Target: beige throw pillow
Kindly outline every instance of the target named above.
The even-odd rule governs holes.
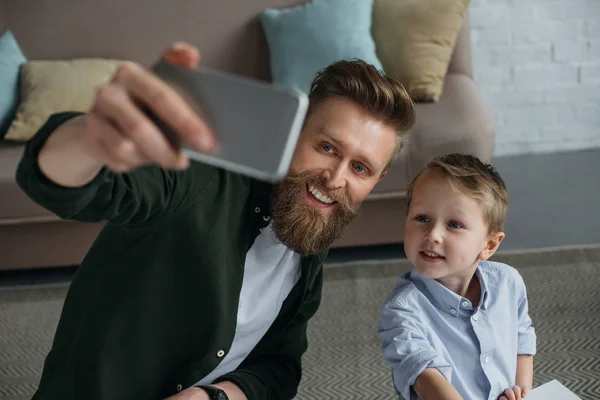
[[[102,59],[76,59],[74,60],[38,61],[29,61],[21,67],[20,78],[21,101],[18,108],[17,113],[4,139],[15,141],[26,141],[31,138],[53,113],[65,111],[86,111],[91,107],[95,94],[96,88],[108,82],[121,61]]]
[[[438,101],[442,92],[446,73],[453,51],[457,35],[462,25],[463,19],[471,0],[374,0],[372,33],[377,49],[377,53],[385,72],[401,82],[415,100],[426,101]]]

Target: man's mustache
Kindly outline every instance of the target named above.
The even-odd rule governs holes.
[[[306,186],[311,185],[336,202],[339,207],[344,213],[354,215],[358,214],[358,206],[355,206],[351,201],[349,197],[346,193],[345,189],[341,188],[329,191],[323,189],[326,185],[326,181],[320,174],[310,171],[304,171],[306,172],[299,173],[291,172],[287,178],[298,184],[302,184]]]

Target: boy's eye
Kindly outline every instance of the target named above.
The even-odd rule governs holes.
[[[448,227],[450,227],[452,229],[458,229],[462,228],[462,225],[459,223],[455,221],[452,221],[448,223]]]
[[[419,222],[429,222],[429,221],[428,217],[427,217],[423,215],[419,215],[414,219],[417,220]]]

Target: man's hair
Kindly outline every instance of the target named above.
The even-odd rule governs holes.
[[[383,73],[372,65],[360,60],[340,60],[321,70],[317,73],[311,85],[309,96],[309,113],[319,104],[329,98],[339,96],[353,101],[395,128],[397,136],[396,147],[387,169],[403,147],[403,140],[415,123],[415,116],[414,103],[401,83]]]
[[[417,181],[422,174],[428,171],[439,173],[449,179],[450,184],[458,183],[459,187],[455,187],[471,196],[483,206],[484,212],[484,220],[487,224],[489,233],[503,232],[503,225],[508,206],[508,193],[505,185],[501,177],[492,165],[483,162],[475,156],[455,153],[434,158],[427,164],[426,168],[413,179],[408,188],[407,205],[410,206],[413,191]]]

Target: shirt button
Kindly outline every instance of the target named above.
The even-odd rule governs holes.
[[[454,315],[456,315],[457,312],[456,309],[452,309],[454,308],[450,309],[450,313]]]
[[[254,211],[256,212],[254,213],[259,213],[260,212],[260,208],[258,207],[256,207]]]
[[[217,357],[222,358],[224,356],[225,352],[223,350],[219,350],[217,353]]]
[[[485,356],[484,359],[484,363],[488,363],[489,361],[489,356]]]
[[[270,219],[270,217],[268,216],[263,216],[263,220],[265,221],[269,221]]]
[[[477,315],[473,315],[472,318],[475,322],[476,321],[478,320],[478,315],[476,314]]]
[[[176,388],[177,392],[180,392],[182,389],[182,384],[178,384]]]
[[[462,304],[463,307],[466,307],[470,304],[466,301],[463,301]]]

